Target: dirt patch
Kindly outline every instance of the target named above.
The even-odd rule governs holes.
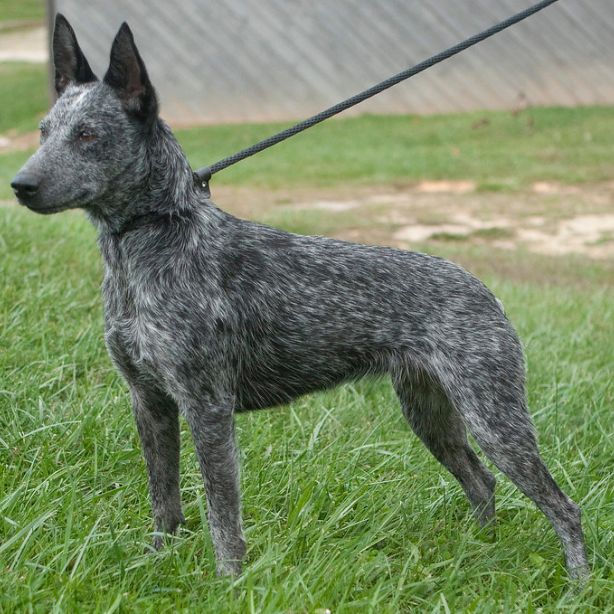
[[[539,194],[578,194],[583,190],[578,186],[563,186],[559,183],[540,181],[542,182],[535,182],[532,186],[532,191]]]
[[[425,193],[447,193],[462,194],[475,191],[476,185],[474,181],[422,181],[414,187],[415,191]]]
[[[0,34],[0,61],[21,61],[37,63],[42,63],[47,62],[49,58],[47,32],[47,28],[43,26],[34,27],[5,31]]]
[[[562,220],[557,226],[554,232],[544,232],[538,229],[520,229],[518,236],[519,240],[528,245],[532,250],[540,253],[554,255],[570,253],[580,253],[599,258],[609,258],[614,256],[614,214],[602,214],[600,215],[581,215],[571,218]]]
[[[16,151],[22,151],[34,149],[38,146],[40,140],[39,131],[20,134],[16,134],[13,130],[0,136],[0,153],[4,153]]]
[[[572,186],[540,181],[523,192],[485,193],[476,191],[473,182],[424,182],[383,189],[377,186],[314,190],[291,190],[267,191],[242,188],[214,187],[214,196],[221,206],[243,217],[267,220],[272,210],[300,216],[303,211],[322,211],[323,222],[330,221],[330,234],[352,240],[377,243],[386,243],[410,248],[431,243],[448,242],[485,245],[506,250],[521,249],[548,255],[578,254],[598,259],[614,258],[614,183]]]
[[[448,235],[460,237],[467,237],[471,234],[480,231],[505,228],[506,229],[512,227],[513,223],[510,219],[502,218],[492,218],[488,220],[483,220],[466,213],[454,213],[449,215],[449,223],[422,223],[418,222],[403,227],[393,235],[396,240],[415,242],[421,242],[433,237]]]
[[[582,215],[563,219],[553,224],[539,216],[524,218],[493,218],[485,220],[465,214],[450,215],[452,223],[432,226],[417,223],[406,226],[395,232],[393,236],[395,240],[419,243],[431,240],[488,241],[495,247],[506,249],[513,249],[520,246],[538,253],[553,255],[575,253],[597,258],[605,258],[614,257],[614,215],[605,213],[597,215]]]
[[[337,201],[325,200],[319,201],[314,201],[297,205],[297,208],[308,209],[312,210],[312,209],[328,211],[347,211],[359,207],[362,203],[359,201]]]

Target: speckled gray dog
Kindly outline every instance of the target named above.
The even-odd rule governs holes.
[[[156,96],[127,25],[121,27],[113,43],[109,69],[101,82],[93,74],[66,19],[57,15],[53,44],[58,101],[41,125],[41,146],[11,183],[20,201],[34,211],[44,213],[82,207],[98,230],[105,269],[103,291],[107,345],[112,358],[129,385],[147,467],[156,530],[172,533],[183,520],[179,488],[179,413],[184,415],[192,431],[206,489],[210,527],[220,573],[239,573],[245,549],[241,525],[238,464],[233,431],[234,412],[285,404],[297,396],[369,374],[389,374],[408,422],[430,451],[458,479],[482,524],[494,518],[494,479],[467,442],[466,427],[486,454],[550,519],[563,544],[570,574],[575,577],[588,574],[579,508],[559,489],[540,458],[525,398],[524,360],[519,342],[498,301],[482,283],[454,263],[417,253],[296,235],[236,218],[216,208],[197,183],[185,157],[166,124],[159,119]]]

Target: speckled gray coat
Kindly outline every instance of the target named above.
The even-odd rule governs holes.
[[[110,66],[102,82],[95,78],[67,21],[58,15],[54,36],[54,57],[59,100],[41,125],[42,145],[12,182],[19,200],[36,212],[47,213],[75,207],[84,208],[97,228],[105,269],[103,288],[107,348],[128,383],[148,471],[154,518],[159,532],[173,532],[183,519],[179,491],[179,413],[185,416],[193,434],[207,493],[210,528],[221,574],[239,572],[244,553],[233,419],[235,412],[286,403],[297,396],[370,374],[389,374],[409,424],[435,456],[459,481],[483,524],[494,518],[494,478],[467,443],[467,427],[487,456],[547,515],[562,540],[570,573],[578,577],[588,572],[578,508],[556,485],[539,456],[525,400],[524,362],[521,346],[498,301],[480,281],[455,264],[423,254],[297,235],[238,219],[218,209],[195,182],[189,164],[167,126],[158,118],[156,97],[128,27],[124,23],[112,46]]]

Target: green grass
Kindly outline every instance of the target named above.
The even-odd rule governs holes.
[[[20,134],[24,132],[37,130],[39,121],[47,111],[49,101],[47,85],[47,67],[42,65],[16,62],[1,62],[0,67],[0,107],[3,111],[0,115],[0,133]]]
[[[37,131],[40,120],[47,111],[49,102],[47,84],[47,67],[43,65],[15,62],[0,62],[0,134],[12,137],[27,132]],[[11,151],[0,155],[0,199],[13,199],[10,181],[33,151]]]
[[[45,0],[0,0],[0,23],[12,21],[31,20],[43,20],[45,13]]]
[[[609,152],[614,133],[610,107],[587,108],[535,108],[517,116],[504,112],[485,112],[428,117],[406,116],[363,116],[326,122],[273,148],[222,172],[214,180],[221,183],[275,187],[290,185],[328,186],[343,183],[359,184],[408,182],[429,179],[470,179],[485,187],[504,186],[508,189],[523,187],[539,179],[575,183],[610,180],[614,170]],[[180,140],[194,166],[216,161],[280,129],[281,125],[214,126],[178,132]],[[487,118],[488,122],[480,128],[474,128],[479,118]]]
[[[183,428],[182,486],[187,526],[167,549],[157,554],[143,553],[150,538],[150,515],[145,470],[125,388],[110,363],[103,344],[99,288],[101,269],[93,230],[78,212],[42,218],[15,207],[0,208],[0,276],[4,283],[0,313],[0,612],[94,611],[315,612],[328,608],[334,612],[612,612],[614,535],[612,331],[614,292],[598,266],[579,259],[549,259],[548,280],[530,281],[497,274],[478,247],[444,246],[453,256],[480,262],[488,282],[502,299],[525,344],[529,369],[529,397],[544,457],[561,486],[582,506],[593,577],[585,588],[568,587],[559,543],[544,517],[499,474],[497,536],[493,542],[475,527],[460,489],[408,431],[388,382],[366,381],[302,399],[285,408],[238,416],[245,523],[249,549],[245,574],[233,581],[215,577],[210,539],[206,531],[204,494],[190,438]],[[557,283],[556,268],[583,281]],[[527,260],[534,271],[542,260],[520,254],[507,259]],[[585,273],[591,281],[590,292],[583,286]]]

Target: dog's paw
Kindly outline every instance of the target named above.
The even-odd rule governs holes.
[[[152,540],[152,549],[156,551],[157,551],[161,550],[164,546],[165,540],[165,535],[163,534],[155,534]]]
[[[173,513],[158,517],[155,523],[156,529],[152,542],[152,546],[155,551],[160,550],[165,544],[169,540],[169,536],[175,535],[180,525],[185,523],[185,518],[182,512],[180,511]]]
[[[223,577],[230,577],[239,576],[242,571],[242,564],[240,560],[225,560],[223,561],[218,561],[216,568],[216,572],[218,576]]]
[[[152,541],[152,549],[156,551],[160,550],[171,540],[172,536],[176,535],[180,524],[185,524],[185,519],[182,514],[169,523],[165,523],[163,528],[159,527],[154,534]]]
[[[585,564],[574,566],[570,566],[568,569],[568,574],[571,582],[579,587],[583,587],[587,583],[590,578],[590,570],[589,566]]]

